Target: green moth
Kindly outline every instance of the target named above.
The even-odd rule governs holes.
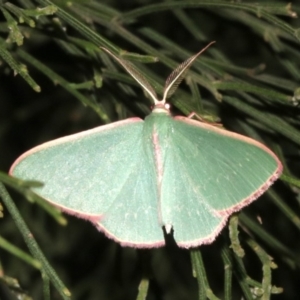
[[[181,116],[171,116],[166,99],[173,94],[188,68],[193,62],[210,44],[177,67],[167,79],[162,100],[158,100],[155,91],[145,78],[128,62],[116,56],[106,49],[102,48],[119,62],[153,99],[154,107],[151,114],[143,120],[139,118],[131,118],[45,143],[30,150],[17,159],[11,168],[10,174],[19,178],[44,182],[44,187],[33,188],[35,192],[65,212],[90,221],[107,236],[124,246],[143,248],[159,247],[164,245],[163,226],[168,234],[172,233],[179,247],[189,248],[213,242],[224,226],[229,216],[258,198],[282,173],[282,164],[273,152],[262,144],[250,138],[224,130],[212,125]]]

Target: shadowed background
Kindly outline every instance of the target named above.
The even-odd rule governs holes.
[[[144,117],[150,112],[151,102],[127,74],[99,51],[98,46],[112,47],[149,56],[125,55],[146,74],[159,92],[165,79],[174,67],[214,39],[215,44],[199,58],[192,69],[199,77],[189,74],[171,101],[174,114],[189,114],[192,110],[211,121],[220,120],[225,128],[258,139],[273,149],[284,162],[286,175],[299,176],[299,146],[300,142],[299,121],[299,106],[295,105],[300,76],[299,67],[299,21],[295,16],[300,10],[297,6],[289,7],[285,1],[275,1],[273,6],[264,1],[254,5],[224,1],[161,1],[73,1],[71,6],[67,1],[55,1],[61,10],[53,6],[54,14],[39,15],[39,11],[28,12],[38,7],[51,6],[51,1],[19,1],[13,5],[1,0],[0,27],[0,171],[7,172],[15,159],[25,151],[41,143],[108,123],[134,116]],[[31,203],[10,187],[9,192],[48,260],[62,280],[71,291],[74,299],[136,299],[141,278],[148,278],[150,282],[147,299],[199,299],[197,280],[193,277],[189,250],[178,249],[171,239],[163,249],[143,250],[124,248],[106,238],[88,222],[67,216],[68,226],[61,226],[39,206]],[[300,241],[299,190],[288,181],[278,180],[270,192],[245,209],[240,217],[241,242],[246,254],[243,261],[247,274],[256,281],[262,281],[262,264],[246,241],[253,238],[273,259],[279,267],[272,271],[272,284],[284,288],[284,294],[272,296],[276,299],[296,299],[299,292]],[[4,274],[19,280],[23,293],[35,299],[42,299],[43,287],[40,272],[5,250],[0,246],[0,259]],[[230,244],[226,228],[214,244],[200,248],[209,284],[216,296],[224,300],[224,268],[222,256]],[[23,239],[5,208],[4,216],[0,221],[0,235],[11,243],[28,252]],[[232,299],[249,298],[242,289],[236,261],[233,256]],[[36,83],[28,83],[20,74],[14,75],[15,66],[8,66],[7,52],[17,62],[26,65],[30,76]],[[24,23],[18,23],[16,8],[28,9],[23,14]],[[4,293],[8,284],[1,278],[0,292]],[[51,299],[62,299],[53,288]],[[37,83],[41,92],[33,91]],[[30,19],[35,22],[35,27],[31,27]],[[259,225],[258,216],[263,223]]]

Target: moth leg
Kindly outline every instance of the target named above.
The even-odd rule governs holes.
[[[190,113],[187,117],[187,118],[192,119],[192,118],[200,121],[207,124],[218,127],[223,127],[223,125],[221,123],[217,122],[211,122],[205,119],[199,115],[195,112]]]

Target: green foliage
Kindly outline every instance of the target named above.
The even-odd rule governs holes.
[[[300,57],[299,52],[300,28],[297,16],[300,6],[293,6],[283,1],[266,2],[214,1],[152,1],[148,0],[114,1],[68,1],[30,0],[2,1],[0,3],[0,161],[0,179],[10,191],[0,184],[1,211],[0,228],[0,299],[70,299],[83,299],[196,299],[268,299],[281,292],[275,299],[296,299],[299,294],[298,284],[300,261],[298,254],[300,250],[299,171],[300,167],[299,150],[300,140],[299,101]],[[284,164],[284,174],[265,195],[230,220],[229,226],[212,245],[190,250],[179,250],[171,239],[163,249],[141,250],[123,248],[106,238],[86,222],[68,216],[68,226],[62,215],[30,191],[30,187],[40,183],[15,180],[5,174],[16,157],[26,150],[42,142],[132,116],[143,117],[150,112],[151,101],[145,97],[134,81],[99,48],[104,47],[130,61],[139,69],[160,94],[166,77],[178,64],[197,52],[212,39],[217,42],[196,61],[176,93],[170,100],[175,114],[188,114],[194,111],[208,121],[221,121],[224,127],[262,141],[276,152]]]

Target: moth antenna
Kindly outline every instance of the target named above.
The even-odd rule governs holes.
[[[196,54],[186,60],[182,63],[170,74],[165,83],[164,91],[163,96],[162,102],[165,103],[167,98],[169,98],[176,90],[186,74],[189,68],[196,59],[201,54],[214,43],[216,42],[214,41],[213,41]]]
[[[161,102],[157,99],[157,95],[154,89],[150,84],[148,80],[138,71],[134,65],[127,61],[117,56],[107,49],[103,47],[99,47],[103,50],[116,60],[138,83],[150,96],[153,100],[155,105],[159,102]]]

